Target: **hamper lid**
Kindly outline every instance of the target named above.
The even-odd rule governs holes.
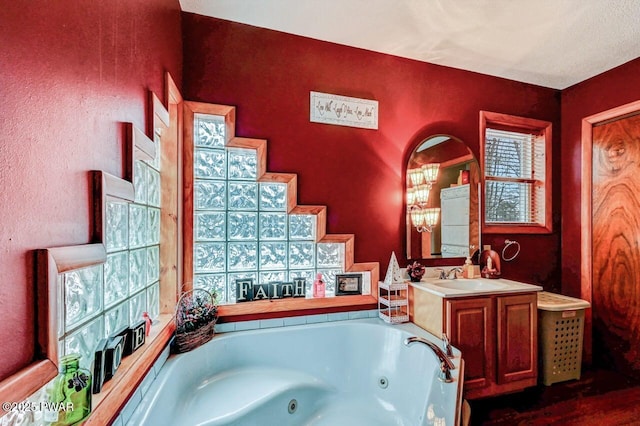
[[[543,291],[538,293],[537,305],[539,309],[550,311],[557,311],[581,309],[590,307],[590,303],[584,300],[563,295]]]

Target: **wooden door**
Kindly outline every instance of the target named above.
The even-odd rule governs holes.
[[[595,364],[640,377],[640,115],[634,115],[593,126],[592,142],[592,272],[593,357]]]
[[[465,380],[464,384],[465,390],[482,388],[488,386],[495,380],[495,316],[492,298],[486,297],[460,300],[452,299],[446,299],[446,332],[452,344],[461,350],[465,365]]]
[[[502,384],[529,379],[537,379],[537,295],[535,294],[505,296],[497,297],[497,383]]]

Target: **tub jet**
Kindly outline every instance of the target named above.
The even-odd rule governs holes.
[[[296,409],[297,411],[298,404],[296,399],[291,399],[288,405],[288,412],[291,414],[295,413]]]
[[[388,379],[385,377],[383,376],[378,379],[378,384],[382,389],[386,389],[388,386]]]

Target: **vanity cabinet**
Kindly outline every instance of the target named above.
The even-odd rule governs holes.
[[[486,388],[494,378],[492,373],[495,369],[495,325],[496,321],[493,300],[489,298],[474,298],[461,300],[451,299],[444,299],[446,316],[443,330],[449,338],[452,345],[456,346],[460,350],[465,361],[465,380],[464,387],[466,392],[472,389]]]
[[[441,298],[425,291],[413,289],[412,294],[412,321],[423,328],[438,336],[443,332],[447,333],[451,344],[461,350],[465,365],[464,397],[470,399],[487,397],[520,390],[537,384],[537,296],[535,292],[504,295],[493,295],[456,298]]]

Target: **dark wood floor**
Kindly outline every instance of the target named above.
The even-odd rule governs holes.
[[[588,426],[592,425],[605,426],[640,425],[640,381],[607,370],[586,370],[581,374],[581,379],[558,383],[548,386],[540,385],[515,394],[481,400],[469,401],[471,408],[471,426],[495,425],[499,426],[528,425],[573,425]]]

